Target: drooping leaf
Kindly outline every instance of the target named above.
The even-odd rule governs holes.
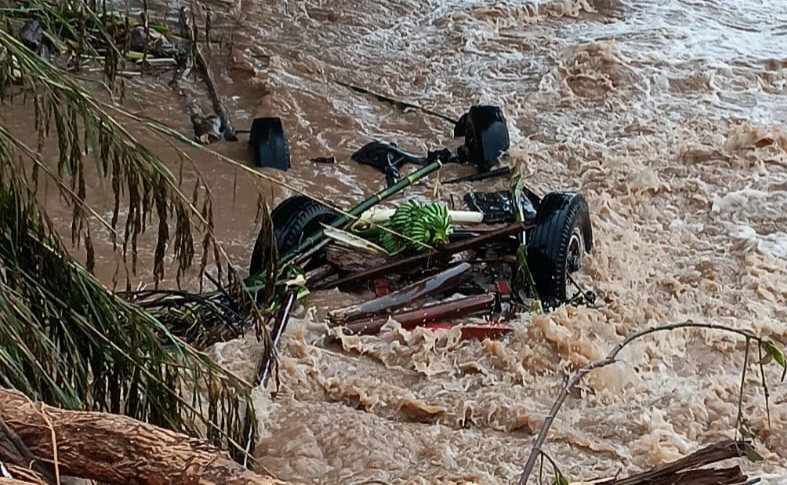
[[[744,453],[747,459],[753,463],[759,462],[765,460],[753,447],[750,443],[744,443]]]
[[[787,364],[784,353],[783,349],[778,346],[774,341],[768,338],[764,338],[761,342],[762,348],[765,353],[765,358],[762,360],[768,359],[772,359],[776,361],[782,368],[785,368]]]

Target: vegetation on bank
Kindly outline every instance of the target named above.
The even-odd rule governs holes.
[[[0,8],[0,100],[5,106],[23,104],[35,113],[36,146],[28,145],[9,130],[9,120],[0,121],[0,386],[22,390],[29,398],[67,409],[109,411],[207,439],[241,459],[254,445],[256,419],[251,401],[252,385],[227,372],[170,331],[174,328],[191,329],[208,315],[233,326],[256,327],[268,358],[272,358],[264,317],[241,283],[214,238],[211,193],[199,174],[195,187],[184,188],[167,164],[131,135],[124,126],[129,119],[116,102],[124,87],[117,74],[126,60],[135,58],[127,40],[135,22],[80,0],[59,3],[31,0]],[[93,239],[110,237],[131,273],[136,271],[138,237],[151,230],[157,233],[152,272],[157,282],[164,276],[165,258],[174,257],[179,275],[199,260],[202,273],[211,260],[218,268],[227,267],[226,283],[218,274],[221,297],[231,299],[231,310],[217,298],[193,299],[179,310],[160,298],[139,303],[110,291],[91,274],[94,262]],[[87,251],[84,266],[68,252],[36,194],[46,178],[72,211],[71,242]],[[107,209],[88,205],[87,177],[106,179],[115,194],[111,221],[100,217]],[[31,47],[29,31],[31,19],[40,22],[43,33]],[[43,157],[44,146],[57,145],[57,163]],[[102,91],[114,101],[105,101],[93,94]]]

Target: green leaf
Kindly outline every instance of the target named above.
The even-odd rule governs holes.
[[[750,461],[754,463],[759,462],[765,460],[748,442],[744,446],[744,451],[746,458]]]
[[[761,343],[761,346],[767,357],[762,360],[771,359],[775,360],[783,369],[787,365],[784,352],[774,341],[768,338],[764,338]]]
[[[169,30],[168,26],[162,23],[158,23],[150,22],[149,24],[149,28],[163,35],[164,35],[168,34],[170,29]]]

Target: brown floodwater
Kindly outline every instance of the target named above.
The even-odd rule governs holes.
[[[267,471],[281,479],[301,482],[354,484],[374,479],[392,483],[512,483],[517,479],[535,437],[569,372],[604,355],[627,334],[655,325],[691,320],[748,329],[787,343],[787,130],[787,2],[674,0],[640,2],[632,0],[483,1],[479,0],[315,0],[264,2],[203,2],[212,12],[212,35],[228,42],[212,45],[212,64],[236,127],[245,128],[254,116],[281,116],[291,142],[293,169],[286,173],[263,171],[291,188],[256,179],[216,157],[192,152],[193,162],[183,168],[187,179],[197,169],[211,182],[217,236],[232,261],[245,271],[257,228],[254,222],[258,193],[275,203],[299,189],[346,208],[383,187],[383,175],[349,160],[350,153],[374,138],[386,139],[416,153],[453,144],[451,124],[419,111],[405,112],[336,83],[351,83],[458,118],[471,104],[494,103],[504,107],[513,139],[509,163],[521,165],[528,184],[539,193],[565,189],[580,191],[589,201],[596,244],[583,272],[605,304],[597,308],[562,308],[543,316],[520,315],[513,335],[494,341],[460,341],[456,331],[403,331],[393,328],[377,337],[341,337],[339,343],[328,343],[324,313],[355,298],[330,291],[314,294],[300,304],[281,345],[280,388],[256,392],[263,438],[256,452]],[[632,473],[672,460],[713,442],[734,437],[744,347],[740,339],[720,332],[684,330],[644,338],[623,352],[618,363],[592,372],[559,413],[544,449],[573,481]],[[770,423],[756,364],[750,363],[742,406],[765,462],[743,468],[768,483],[787,483],[787,388],[774,365],[768,366]],[[130,79],[126,109],[158,118],[187,134],[190,127],[183,102],[160,80]],[[215,346],[210,352],[220,363],[251,379],[260,346],[251,336]],[[442,197],[460,199],[469,190],[503,189],[507,181],[441,187]],[[220,143],[211,148],[244,164],[250,163],[245,144]],[[393,199],[434,196],[436,176]],[[99,250],[99,277],[110,283],[118,261]],[[156,139],[150,146],[175,164],[175,151]],[[110,190],[106,187],[93,202],[109,215]],[[440,178],[469,174],[469,167],[447,166]],[[142,243],[138,253],[149,269],[153,247]],[[333,166],[308,161],[316,156],[336,156]],[[175,19],[177,5],[172,2],[165,13]]]

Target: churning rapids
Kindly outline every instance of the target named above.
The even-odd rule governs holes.
[[[534,1],[433,0],[210,1],[214,35],[232,38],[233,48],[212,46],[212,63],[236,127],[244,128],[254,116],[282,116],[292,145],[293,170],[269,175],[345,208],[384,186],[382,174],[348,160],[351,153],[374,137],[396,142],[407,150],[420,153],[452,144],[450,124],[420,112],[404,112],[335,83],[351,83],[457,117],[472,104],[491,103],[504,107],[512,135],[511,161],[523,165],[528,184],[541,193],[562,189],[579,190],[588,197],[597,246],[583,271],[605,303],[600,309],[564,308],[540,317],[522,316],[515,334],[499,341],[459,341],[457,332],[389,331],[378,337],[342,337],[341,345],[324,343],[326,311],[353,300],[334,291],[314,294],[299,308],[281,344],[280,389],[275,399],[260,390],[257,398],[263,439],[256,451],[266,469],[278,478],[308,483],[356,484],[373,478],[391,483],[510,483],[518,477],[535,436],[568,372],[603,356],[625,335],[646,327],[690,319],[748,329],[787,342],[787,130],[787,2],[756,0],[575,0]],[[619,363],[592,373],[564,405],[545,447],[571,480],[586,480],[646,469],[734,435],[743,352],[742,340],[723,333],[682,330],[645,339],[625,350]],[[216,194],[217,235],[232,259],[245,269],[257,230],[254,223],[258,187],[234,168],[206,155],[194,155]],[[776,366],[769,366],[770,426],[756,364],[750,363],[743,406],[766,462],[743,467],[768,483],[787,483],[787,384],[779,384]],[[188,132],[190,126],[182,105],[166,88],[153,90],[137,79],[128,86],[128,105]],[[217,361],[250,379],[260,352],[252,335],[211,349]],[[460,198],[470,189],[504,189],[506,181],[442,187]],[[215,149],[236,159],[249,160],[245,144],[220,143]],[[267,184],[261,190],[273,204],[293,193]],[[404,195],[430,197],[434,189],[433,176]],[[468,167],[447,166],[443,178],[468,174]],[[312,164],[309,157],[336,155],[335,165]],[[175,20],[178,4],[157,6]],[[105,280],[111,280],[115,262],[107,256]],[[152,245],[139,253],[153,255]]]

